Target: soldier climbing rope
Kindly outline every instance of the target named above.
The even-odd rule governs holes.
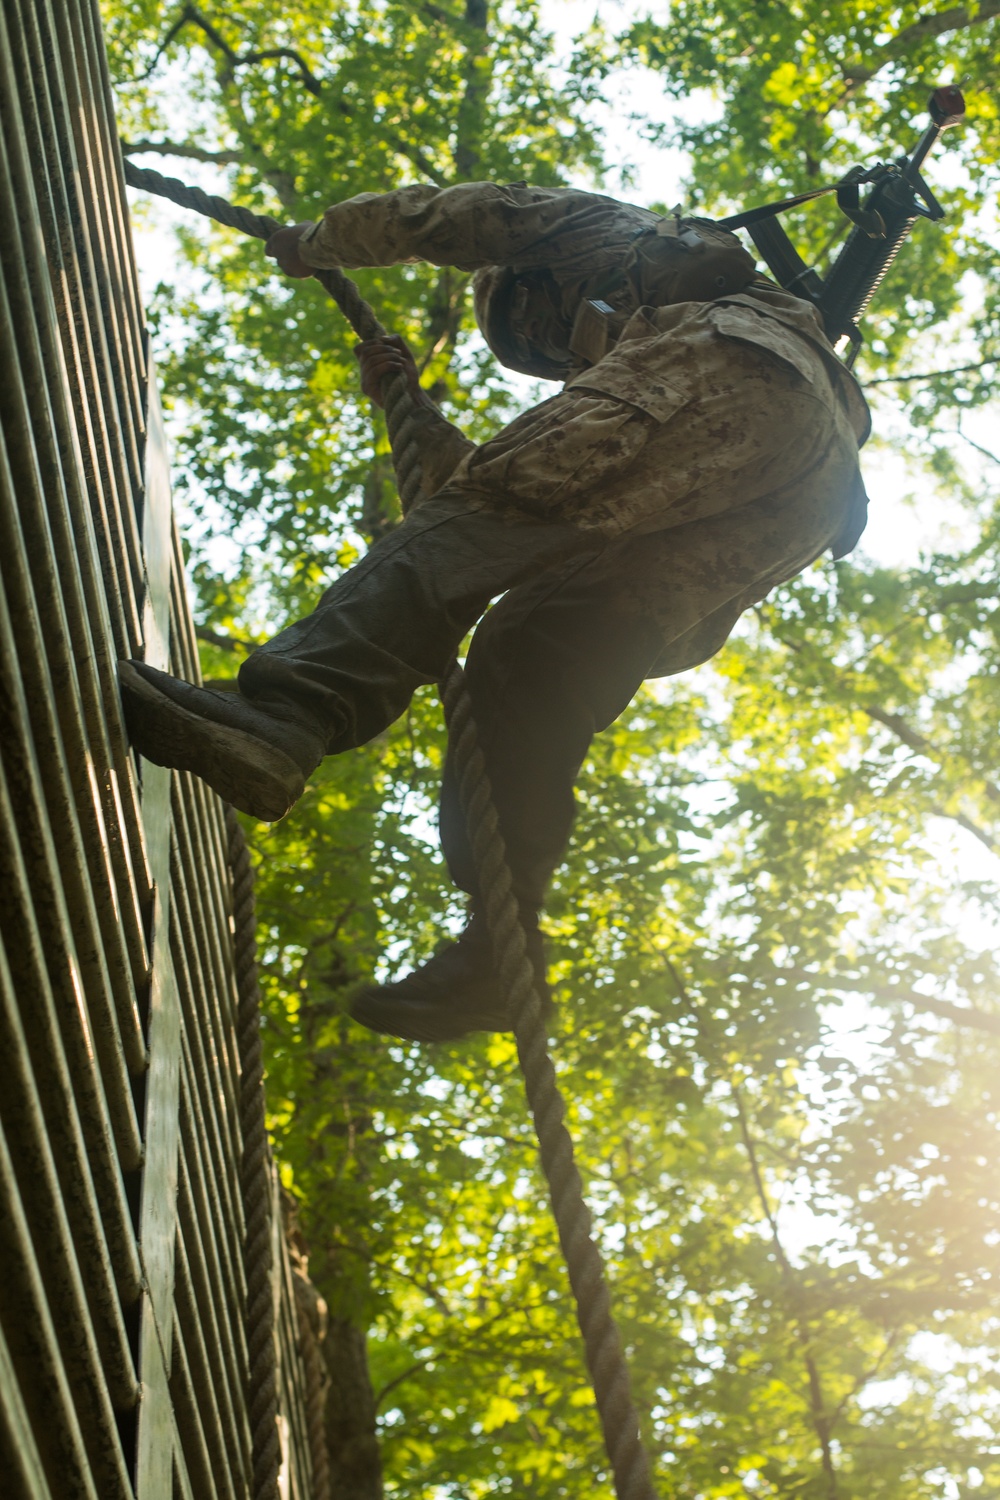
[[[239,695],[202,689],[138,661],[118,668],[132,742],[156,763],[195,771],[228,800],[266,821],[284,815],[323,756],[363,743],[400,713],[417,683],[440,677],[452,743],[442,791],[442,839],[452,876],[478,903],[465,934],[413,975],[357,995],[351,1013],[370,1029],[425,1040],[513,1026],[620,1498],[652,1495],[625,1367],[546,1044],[540,935],[532,922],[568,834],[573,778],[594,732],[617,717],[645,677],[681,672],[714,655],[743,611],[828,549],[841,558],[858,542],[867,506],[856,455],[871,429],[865,398],[832,347],[845,333],[858,349],[857,320],[915,221],[942,215],[919,170],[931,146],[965,108],[958,90],[942,87],[931,98],[931,123],[911,157],[854,171],[829,188],[855,226],[825,282],[801,263],[773,217],[802,196],[715,223],[647,210],[579,190],[466,183],[443,189],[418,184],[333,205],[318,224],[284,226],[126,162],[126,179],[262,239],[289,276],[317,276],[361,337],[362,389],[384,405],[404,514],[426,490],[425,504],[328,591],[316,612],[263,646],[243,665]],[[475,270],[476,317],[491,348],[505,366],[566,383],[563,390],[477,449],[422,396],[411,355],[385,332],[341,267],[421,260]],[[492,598],[506,595],[477,631],[466,680],[449,653]],[[778,282],[764,280],[731,228],[746,225]],[[481,740],[472,721],[469,686],[481,706]]]
[[[613,1315],[601,1254],[596,1244],[570,1137],[564,1122],[565,1108],[548,1049],[543,1007],[512,882],[484,756],[478,744],[472,709],[459,662],[452,660],[441,682],[441,695],[458,777],[461,801],[478,872],[496,968],[513,1025],[517,1049],[559,1236],[566,1262],[618,1500],[656,1500],[648,1458],[642,1442],[625,1355]],[[159,195],[249,235],[266,240],[281,226],[276,221],[124,160],[127,184]],[[406,514],[422,488],[420,458],[414,434],[415,405],[404,375],[396,373],[384,379],[383,398],[401,505]],[[334,268],[314,272],[362,340],[381,338],[386,332],[354,282]],[[267,1447],[266,1435],[255,1439],[255,1457]]]

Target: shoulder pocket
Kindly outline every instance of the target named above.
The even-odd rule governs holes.
[[[668,384],[657,374],[651,374],[624,361],[606,358],[592,369],[577,377],[567,387],[568,391],[581,390],[609,396],[638,408],[661,423],[667,421],[689,402],[689,391]]]
[[[814,383],[816,371],[812,352],[796,335],[770,320],[745,309],[728,306],[710,308],[709,320],[718,332],[727,337],[765,349],[784,363],[790,366],[810,384]]]

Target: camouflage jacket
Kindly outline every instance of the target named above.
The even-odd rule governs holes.
[[[332,206],[298,242],[302,259],[314,266],[368,267],[422,261],[472,272],[491,265],[508,265],[519,272],[545,267],[555,279],[568,309],[585,297],[600,297],[615,309],[617,341],[598,364],[571,373],[568,389],[579,383],[650,410],[660,389],[675,401],[682,364],[677,341],[666,336],[675,322],[679,335],[701,303],[664,306],[657,294],[657,259],[645,256],[636,240],[663,221],[654,212],[585,190],[467,183],[442,189],[415,184],[382,194],[364,193]],[[860,447],[870,433],[870,415],[859,385],[834,353],[815,308],[762,277],[743,292],[721,297],[711,304],[711,321],[725,336],[766,350],[810,379],[817,357],[822,363],[845,421]],[[441,416],[439,424],[428,414],[435,441],[425,443],[425,482],[430,490],[444,482],[472,445]],[[655,328],[639,309],[656,310]],[[633,274],[621,277],[622,266],[629,266]]]

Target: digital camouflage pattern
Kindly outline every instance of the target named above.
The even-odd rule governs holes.
[[[300,243],[303,259],[314,265],[380,265],[424,259],[473,271],[496,265],[552,272],[569,313],[582,296],[600,296],[616,309],[616,343],[598,363],[575,371],[563,392],[520,416],[492,440],[477,448],[442,416],[419,415],[426,492],[461,493],[466,506],[558,522],[612,539],[658,535],[657,546],[644,543],[641,597],[662,623],[664,647],[657,671],[679,671],[692,664],[691,638],[704,634],[706,656],[719,648],[741,611],[831,547],[839,557],[853,548],[865,524],[866,504],[856,453],[871,423],[860,388],[829,345],[813,307],[758,277],[748,289],[715,299],[658,305],[676,274],[677,256],[655,254],[661,218],[644,209],[575,189],[542,189],[471,183],[445,189],[412,185],[387,194],[363,194],[332,207]],[[619,557],[623,593],[633,589],[639,556]],[[718,623],[705,634],[697,627],[710,616]]]

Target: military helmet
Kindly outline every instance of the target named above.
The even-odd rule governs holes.
[[[516,294],[525,292],[544,299],[548,309],[553,306],[552,291],[557,290],[551,272],[535,270],[522,273],[509,266],[487,266],[476,272],[473,280],[474,312],[477,323],[490,349],[504,366],[530,376],[563,381],[568,376],[572,363],[567,341],[565,362],[555,361],[532,347],[517,330],[514,306]]]
[[[735,234],[707,219],[680,216],[676,211],[639,230],[624,253],[618,281],[631,284],[630,311],[642,305],[661,306],[688,301],[705,301],[744,290],[756,277],[756,263]],[[513,267],[501,265],[482,268],[474,276],[474,307],[476,320],[491,350],[504,366],[531,376],[564,381],[578,362],[569,349],[576,309],[565,309],[558,282],[548,269],[533,269],[520,272]],[[562,325],[560,342],[566,348],[565,358],[532,347],[519,328],[527,310],[517,302],[543,306],[548,319]]]

